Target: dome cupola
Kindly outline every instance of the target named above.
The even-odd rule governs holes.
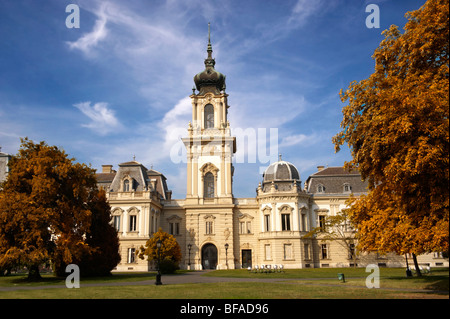
[[[292,163],[282,160],[280,154],[279,161],[271,164],[267,168],[263,174],[262,188],[260,184],[259,189],[261,189],[263,193],[275,191],[286,191],[290,192],[299,190],[301,181],[300,180],[300,175],[296,167]]]
[[[263,183],[275,181],[300,181],[300,176],[296,167],[292,163],[285,161],[281,160],[281,155],[280,160],[277,162],[271,164],[265,171],[263,175]]]

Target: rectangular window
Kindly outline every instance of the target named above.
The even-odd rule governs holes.
[[[306,215],[304,214],[301,215],[302,227],[302,231],[306,231],[307,227],[306,229]]]
[[[240,222],[240,234],[245,234],[245,222]]]
[[[282,230],[285,231],[289,231],[291,230],[290,225],[290,214],[283,214],[281,215],[282,219]]]
[[[135,215],[130,215],[129,222],[130,220],[129,227],[129,231],[131,232],[136,231],[137,227],[136,226],[137,220],[137,216]]]
[[[265,260],[272,260],[271,253],[271,246],[270,244],[266,244],[265,247]]]
[[[352,259],[354,258],[355,250],[355,244],[351,243],[350,245],[349,243],[349,257],[347,258]]]
[[[305,260],[309,260],[310,258],[309,244],[304,244],[304,258]]]
[[[292,259],[292,244],[284,244],[284,259],[287,260]]]
[[[265,231],[270,231],[270,215],[264,215],[264,219]]]
[[[134,263],[135,261],[135,248],[129,248],[128,251],[128,263]]]
[[[205,233],[208,234],[213,234],[213,222],[211,221],[207,221],[206,224],[206,228]]]
[[[120,216],[114,216],[113,218],[113,222],[114,228],[118,231],[120,231]]]
[[[328,249],[327,244],[322,244],[321,247],[321,255],[322,259],[328,259]]]
[[[250,234],[251,234],[251,222],[247,222],[246,225],[247,223],[247,233]]]
[[[172,235],[179,235],[179,223],[169,223],[169,233]]]
[[[322,215],[320,215],[319,218],[319,225],[320,231],[324,232],[326,230],[325,219],[326,216]]]

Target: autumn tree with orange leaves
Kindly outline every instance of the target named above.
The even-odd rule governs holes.
[[[110,224],[111,218],[110,209],[104,191],[98,189],[94,170],[69,158],[66,153],[55,146],[48,146],[45,142],[35,143],[23,138],[20,150],[8,163],[9,169],[8,179],[0,187],[0,269],[1,273],[16,266],[26,266],[29,271],[29,279],[40,279],[39,266],[45,263],[52,263],[57,274],[64,274],[66,265],[72,263],[79,264],[81,275],[94,274],[105,274],[110,272],[120,260],[117,232]]]
[[[420,254],[428,252],[448,252],[449,246],[449,0],[428,0],[420,9],[406,14],[408,21],[402,34],[394,25],[383,32],[385,38],[374,52],[375,71],[368,79],[352,82],[345,92],[341,91],[341,101],[349,103],[343,109],[342,131],[332,138],[337,152],[345,142],[349,146],[353,159],[345,166],[357,168],[369,185],[369,194],[353,201],[350,211],[351,219],[359,233],[359,248],[366,251],[372,251]]]
[[[181,249],[179,245],[174,236],[165,232],[160,228],[159,228],[158,232],[154,233],[152,237],[146,241],[145,247],[141,246],[137,254],[140,259],[144,259],[146,255],[148,261],[157,261],[158,259],[162,262],[161,269],[162,272],[170,273],[174,271],[178,268],[178,264],[182,258],[181,253]],[[157,242],[159,239],[161,242],[161,247],[159,250],[157,247]]]

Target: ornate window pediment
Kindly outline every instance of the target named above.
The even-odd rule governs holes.
[[[209,162],[201,166],[200,170],[203,174],[202,173],[203,177],[206,173],[211,172],[217,179],[217,174],[219,170],[215,165]]]
[[[289,212],[289,214],[293,212],[294,208],[289,205],[286,204],[282,205],[279,209],[280,213],[281,213],[284,214],[282,213],[288,214]]]
[[[177,215],[172,215],[166,219],[167,221],[172,222],[181,222],[182,218]]]
[[[254,217],[246,213],[244,214],[240,214],[238,217],[238,219],[243,220],[250,220],[254,219]]]

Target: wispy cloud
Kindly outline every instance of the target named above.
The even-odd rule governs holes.
[[[75,104],[73,105],[77,108],[85,115],[91,119],[91,123],[87,124],[83,124],[83,126],[91,129],[101,135],[105,135],[113,131],[121,128],[122,126],[116,117],[115,113],[112,109],[108,108],[108,103],[102,102],[95,103],[92,107],[90,101],[84,102]]]
[[[106,38],[108,31],[106,27],[107,20],[107,16],[105,10],[107,5],[102,5],[97,13],[98,19],[97,19],[93,28],[91,32],[83,34],[78,40],[71,42],[70,41],[66,42],[70,49],[77,49],[81,51],[88,56],[91,56],[93,48],[102,40]]]

